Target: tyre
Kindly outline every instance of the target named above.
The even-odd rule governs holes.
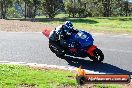
[[[65,55],[65,50],[63,49],[58,45],[53,43],[49,43],[49,47],[52,52],[56,54],[56,56],[60,57]]]
[[[91,56],[90,59],[94,61],[92,62],[102,62],[104,59],[104,55],[101,50],[97,48],[97,50],[96,48],[93,52],[94,56]]]

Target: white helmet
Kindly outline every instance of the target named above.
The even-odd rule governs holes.
[[[66,21],[64,25],[68,27],[66,28],[72,29],[73,27],[73,25],[71,21]]]

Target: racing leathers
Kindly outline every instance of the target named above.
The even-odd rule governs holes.
[[[57,43],[63,47],[68,47],[69,45],[68,41],[67,43],[67,39],[71,34],[73,32],[77,32],[77,30],[71,29],[70,30],[65,27],[65,25],[61,25],[57,27],[56,26],[55,30],[53,30],[50,34],[49,38],[49,42],[53,42]]]

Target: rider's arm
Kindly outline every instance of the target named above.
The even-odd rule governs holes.
[[[79,30],[78,29],[74,29],[73,27],[72,32],[74,33],[78,33]]]

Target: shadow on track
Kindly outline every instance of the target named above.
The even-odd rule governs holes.
[[[81,59],[73,57],[67,56],[63,56],[65,57],[61,57],[61,58],[66,60],[69,64],[71,66],[77,67],[82,66],[83,68],[83,69],[95,71],[100,72],[106,73],[119,74],[131,74],[132,76],[132,72],[125,70],[120,68],[107,63],[95,63],[88,60]]]

